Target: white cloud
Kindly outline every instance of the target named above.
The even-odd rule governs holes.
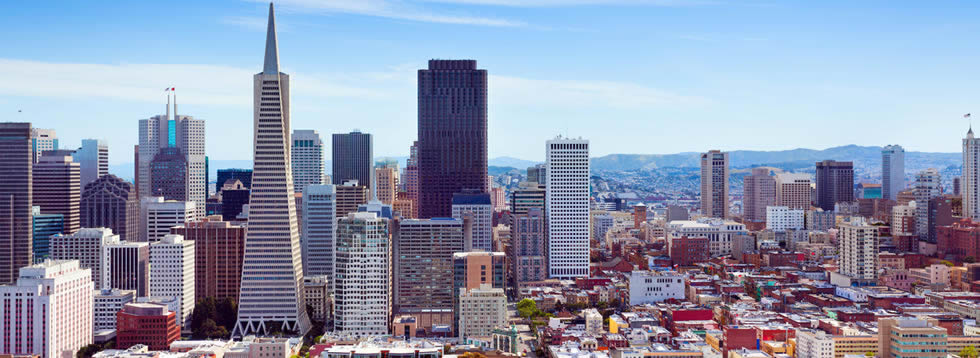
[[[226,16],[219,19],[220,23],[237,26],[251,30],[260,31],[265,31],[267,28],[267,23],[268,19],[265,17],[237,16]],[[281,24],[277,24],[277,31],[284,32],[282,28]]]
[[[344,13],[412,21],[453,24],[506,27],[527,26],[522,22],[488,17],[441,13],[430,10],[423,7],[411,5],[401,1],[389,0],[277,0],[276,5],[286,11],[318,12],[331,13]]]
[[[492,105],[560,106],[569,108],[584,107],[644,108],[703,105],[711,102],[702,97],[681,95],[666,91],[632,83],[610,81],[544,80],[505,76],[490,76],[489,93]]]
[[[713,4],[715,1],[701,0],[423,0],[429,2],[477,5],[507,6],[514,7],[548,7],[571,6],[596,5],[635,5],[658,6],[683,6]]]

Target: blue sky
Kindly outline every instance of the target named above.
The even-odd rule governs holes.
[[[961,114],[977,111],[980,58],[980,1],[599,0],[277,0],[281,65],[292,77],[292,126],[298,129],[316,129],[325,135],[357,129],[374,134],[376,155],[406,156],[416,131],[416,72],[431,58],[473,58],[490,73],[489,155],[542,160],[545,140],[559,134],[590,138],[594,156],[615,153],[666,153],[707,150],[821,148],[847,144],[876,145],[898,143],[913,151],[957,152],[967,125]],[[39,127],[56,128],[64,146],[76,147],[82,138],[104,138],[109,142],[111,163],[131,162],[138,120],[164,112],[165,87],[176,86],[180,112],[207,120],[207,151],[212,159],[249,159],[251,155],[251,75],[261,70],[267,3],[248,1],[60,1],[0,3],[0,79],[0,121],[30,121]]]

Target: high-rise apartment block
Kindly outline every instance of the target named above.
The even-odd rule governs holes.
[[[356,180],[361,185],[367,187],[369,191],[374,189],[373,144],[373,135],[356,131],[348,133],[338,133],[332,135],[332,167],[331,178],[333,184],[339,185],[351,180]]]
[[[971,127],[963,141],[963,162],[960,187],[962,198],[963,212],[963,216],[971,218],[975,220],[980,220],[980,138],[975,138]]]
[[[478,69],[476,60],[429,60],[427,69],[418,70],[418,115],[419,213],[419,218],[450,217],[453,194],[469,190],[487,191],[488,186],[487,167],[488,163],[487,148],[487,70]]]
[[[180,302],[177,311],[177,323],[183,327],[190,328],[191,314],[194,309],[196,300],[195,291],[195,241],[185,240],[183,236],[174,234],[164,236],[160,241],[150,244],[149,253],[150,271],[149,296],[154,297],[175,298]]]
[[[492,223],[493,209],[489,194],[476,192],[478,193],[457,193],[453,195],[452,206],[452,217],[458,220],[463,220],[468,216],[472,221],[472,231],[470,236],[466,238],[469,242],[464,242],[464,246],[462,251],[492,251]]]
[[[905,189],[905,170],[904,166],[905,158],[905,151],[900,145],[887,145],[882,150],[882,198],[893,200],[897,200],[898,192]]]
[[[89,183],[98,179],[103,176],[108,174],[108,147],[105,141],[96,139],[83,139],[81,143],[81,147],[73,152],[73,160],[80,164],[80,185],[83,189]]]
[[[0,123],[0,177],[4,178],[0,182],[0,247],[9,248],[8,254],[0,255],[0,283],[13,283],[16,279],[20,268],[32,264],[32,182],[32,172],[34,157],[31,123]]]
[[[136,291],[138,297],[146,297],[149,293],[149,244],[145,242],[127,242],[126,241],[105,245],[105,262],[103,266],[105,278],[105,284],[102,288],[114,288]]]
[[[328,278],[327,283],[329,292],[333,292],[334,282],[334,255],[336,232],[335,222],[338,217],[336,210],[336,190],[334,185],[308,185],[304,191],[302,207],[305,217],[303,222],[301,240],[303,252],[303,265],[304,275],[311,276],[324,276]]]
[[[546,143],[547,176],[546,199],[546,212],[548,225],[549,255],[549,277],[562,278],[587,277],[589,273],[589,260],[590,244],[589,237],[590,179],[589,140],[558,137]]]
[[[211,216],[197,220],[184,223],[171,229],[171,233],[183,236],[185,240],[194,242],[195,262],[194,276],[195,286],[195,301],[209,296],[219,300],[227,298],[238,300],[242,276],[242,266],[245,249],[245,226],[221,220],[220,216]]]
[[[349,213],[337,220],[337,238],[335,260],[335,306],[334,329],[336,333],[362,337],[385,335],[389,333],[391,311],[391,239],[387,220],[369,212]]]
[[[54,261],[50,260],[34,265],[21,268],[19,277],[14,285],[0,286],[0,306],[4,307],[4,316],[9,318],[0,321],[0,330],[4,344],[0,345],[0,354],[18,356],[37,356],[45,358],[73,357],[77,351],[93,342],[93,294],[94,290],[89,270],[80,267],[77,261],[65,260]]]
[[[425,312],[438,311],[451,312],[453,305],[453,254],[464,250],[464,232],[469,231],[470,220],[444,218],[432,219],[413,219],[397,220],[392,222],[393,252],[393,284],[394,294],[393,305],[396,313],[417,315]],[[452,324],[450,320],[442,324]]]
[[[877,280],[879,243],[878,228],[867,223],[862,218],[851,218],[850,221],[842,223],[839,227],[838,237],[840,273],[853,279],[866,280]]]
[[[172,227],[179,226],[196,218],[196,206],[194,202],[178,201],[166,201],[161,197],[145,197],[141,203],[141,241],[155,242],[169,234]]]
[[[811,206],[812,182],[809,174],[793,173],[782,173],[775,176],[776,184],[776,205],[788,207],[792,209],[799,209],[808,210]]]
[[[854,202],[854,171],[852,162],[840,162],[832,160],[825,160],[816,163],[816,206],[826,211],[834,210],[837,203],[849,203]]]
[[[322,138],[316,130],[294,130],[292,134],[291,158],[294,187],[295,192],[301,193],[307,185],[315,185],[324,184],[325,170],[324,144]]]
[[[766,218],[766,207],[776,205],[776,180],[770,173],[769,168],[753,168],[751,174],[744,177],[743,214],[744,220],[751,222],[763,222]]]
[[[546,251],[547,243],[543,208],[530,208],[526,214],[515,214],[511,215],[513,256],[511,258],[512,271],[514,275],[514,283],[519,289],[525,283],[545,280],[548,276]]]
[[[729,216],[728,204],[729,186],[729,156],[727,152],[723,152],[716,150],[712,150],[706,153],[702,153],[700,158],[701,162],[701,181],[700,185],[701,189],[701,214],[708,217],[719,218],[725,219]]]
[[[83,228],[75,233],[68,235],[55,235],[50,238],[50,258],[54,260],[78,260],[81,267],[90,270],[92,280],[96,289],[109,288],[106,281],[108,277],[107,258],[107,249],[111,245],[120,243],[120,237],[107,228]]]
[[[303,276],[298,226],[289,148],[290,124],[290,77],[279,71],[279,58],[273,6],[270,2],[264,64],[263,71],[253,76],[254,168],[249,206],[246,244],[237,322],[232,333],[233,337],[269,333],[269,324],[279,325],[276,329],[304,334],[311,328],[303,293]]]
[[[942,195],[940,171],[930,168],[917,173],[913,189],[915,194],[916,209],[916,228],[915,232],[921,241],[929,241],[929,228],[930,224],[929,217],[929,204],[932,199]],[[934,236],[930,242],[935,243]]]
[[[138,174],[136,179],[140,198],[157,195],[153,192],[155,188],[170,195],[178,195],[183,197],[171,197],[172,200],[191,201],[195,203],[200,212],[204,212],[207,193],[205,146],[205,121],[184,115],[177,115],[176,99],[174,103],[172,116],[169,97],[165,115],[159,115],[139,121],[138,163],[136,163]]]
[[[34,165],[32,175],[33,186],[32,190],[32,202],[34,206],[39,206],[42,214],[61,214],[64,219],[64,228],[63,232],[68,234],[73,233],[80,228],[80,188],[79,184],[80,168],[78,163],[73,162],[70,151],[46,151]]]
[[[85,186],[81,194],[80,205],[80,215],[81,227],[88,228],[107,227],[119,235],[124,240],[137,242],[140,238],[140,203],[134,185],[112,174],[105,174]]]

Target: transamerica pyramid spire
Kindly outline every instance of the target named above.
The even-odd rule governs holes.
[[[278,74],[279,72],[278,47],[273,3],[270,2],[268,23],[266,45],[265,50],[264,67],[263,74]]]

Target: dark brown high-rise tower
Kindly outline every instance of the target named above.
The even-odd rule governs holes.
[[[487,70],[477,69],[476,60],[429,60],[428,69],[418,70],[418,147],[419,169],[419,218],[451,217],[451,202],[453,194],[469,189],[483,192],[487,191]]]
[[[31,123],[0,123],[0,177],[4,178],[0,182],[0,285],[15,282],[20,268],[32,264],[32,169],[33,155],[31,139]]]

